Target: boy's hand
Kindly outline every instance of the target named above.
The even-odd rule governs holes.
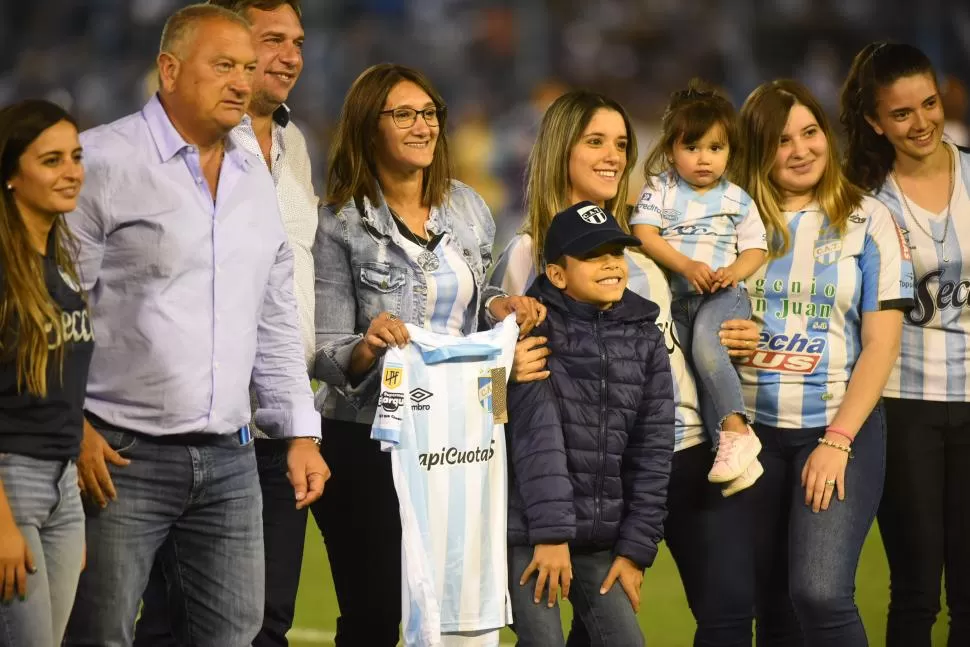
[[[604,596],[619,579],[620,584],[630,601],[634,611],[638,613],[640,604],[640,594],[643,578],[643,571],[627,557],[617,556],[614,561],[600,590]]]
[[[689,261],[683,268],[682,274],[697,291],[701,293],[712,292],[714,288],[715,276],[710,266],[705,263],[698,261]]]
[[[549,586],[548,597],[548,607],[553,607],[556,602],[557,594],[561,587],[563,599],[567,600],[572,576],[571,562],[568,545],[565,543],[556,545],[536,545],[533,558],[521,576],[519,585],[524,586],[530,578],[534,572],[538,572],[534,598],[534,603],[538,604],[542,597],[547,581]]]

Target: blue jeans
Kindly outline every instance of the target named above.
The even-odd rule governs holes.
[[[751,306],[746,289],[727,287],[712,294],[692,295],[674,300],[671,305],[671,313],[682,349],[690,364],[698,383],[701,412],[709,437],[716,448],[722,421],[731,414],[745,415],[745,407],[739,375],[726,349],[722,345],[718,334],[724,322],[733,319],[748,319],[751,315]]]
[[[886,436],[883,410],[880,404],[864,423],[853,444],[853,457],[848,464],[845,477],[846,498],[842,502],[833,496],[829,509],[815,514],[804,502],[804,489],[800,483],[801,471],[810,453],[818,447],[817,439],[824,433],[824,428],[780,429],[754,424],[763,446],[759,459],[765,468],[764,475],[753,489],[758,494],[750,500],[756,504],[754,546],[758,582],[757,605],[758,645],[822,647],[864,647],[869,644],[854,599],[856,571],[865,539],[874,521],[883,488],[885,469]]]
[[[154,560],[159,557],[171,600],[181,601],[169,609],[177,641],[199,647],[241,647],[250,645],[262,624],[264,593],[264,571],[261,514],[262,504],[252,443],[241,447],[237,435],[190,434],[157,438],[95,424],[110,445],[131,462],[127,467],[109,467],[118,498],[102,509],[88,509],[87,529],[88,560],[68,627],[66,646],[128,647],[132,644],[135,620]]]
[[[535,550],[533,546],[509,546],[509,585],[514,623],[511,627],[518,637],[518,647],[582,647],[637,647],[645,644],[635,613],[627,596],[618,582],[604,595],[599,592],[614,559],[609,550],[592,553],[571,553],[573,576],[569,599],[574,611],[574,625],[581,622],[585,631],[571,633],[568,641],[564,641],[558,601],[552,608],[547,606],[547,595],[537,604],[533,602],[537,575],[533,575],[523,587],[519,585],[520,577],[531,561]]]
[[[308,509],[296,510],[293,488],[287,477],[287,441],[271,439],[255,439],[255,451],[263,503],[262,522],[265,552],[265,598],[263,624],[251,647],[285,647],[289,644],[286,635],[292,626],[302,564]],[[134,643],[135,647],[174,647],[178,645],[172,632],[171,606],[182,604],[179,600],[168,601],[169,591],[160,559],[156,559],[148,585],[143,594],[143,608],[137,624]],[[310,507],[316,513],[317,503]]]
[[[37,459],[10,453],[0,455],[0,476],[14,519],[32,554],[36,572],[27,576],[27,595],[25,600],[16,599],[0,606],[0,645],[49,646],[60,644],[75,596],[84,550],[84,515],[77,482],[77,472],[73,462]]]

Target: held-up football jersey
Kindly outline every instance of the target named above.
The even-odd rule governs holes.
[[[403,632],[405,646],[430,647],[439,643],[442,634],[498,629],[512,621],[507,591],[507,468],[504,427],[494,421],[493,404],[504,411],[504,394],[519,331],[512,314],[492,330],[461,337],[439,334],[407,324],[411,342],[406,348],[390,348],[385,355],[380,395],[372,435],[391,454],[393,478],[398,496],[402,528],[402,566]]]
[[[949,224],[946,209],[936,214],[929,213],[907,196],[907,205],[900,198],[899,186],[889,177],[876,195],[888,208],[909,242],[915,273],[915,306],[904,317],[901,351],[884,392],[887,397],[936,401],[970,402],[970,231],[970,152],[945,143],[953,153],[954,188],[949,205]]]
[[[863,313],[888,309],[908,309],[912,304],[912,265],[902,236],[885,206],[868,195],[849,217],[844,237],[829,229],[829,219],[814,202],[801,211],[784,213],[791,238],[790,252],[760,268],[748,281],[754,321],[762,327],[757,351],[739,366],[746,405],[750,419],[763,424],[783,428],[811,428],[829,425],[843,399],[850,375],[862,349],[861,322]]]
[[[630,221],[631,225],[648,225],[658,228],[663,239],[676,250],[696,261],[704,262],[713,270],[728,266],[737,259],[738,254],[749,249],[767,249],[765,228],[756,205],[744,189],[722,178],[716,186],[703,193],[698,192],[672,171],[656,177],[654,186],[648,183],[643,190]],[[670,272],[670,288],[674,299],[698,293],[683,275]]]

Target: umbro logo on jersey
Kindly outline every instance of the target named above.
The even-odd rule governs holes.
[[[607,215],[600,207],[594,205],[585,207],[578,210],[578,214],[586,223],[597,225],[605,223],[607,220]]]
[[[433,393],[422,388],[419,387],[412,390],[409,395],[412,402],[411,409],[421,411],[429,411],[431,408],[430,404],[422,404],[427,400],[433,396]]]

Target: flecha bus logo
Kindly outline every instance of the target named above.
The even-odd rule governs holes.
[[[811,374],[817,369],[825,350],[826,342],[825,337],[811,337],[798,333],[791,335],[762,333],[758,348],[742,365],[761,370],[766,370],[792,374]]]

